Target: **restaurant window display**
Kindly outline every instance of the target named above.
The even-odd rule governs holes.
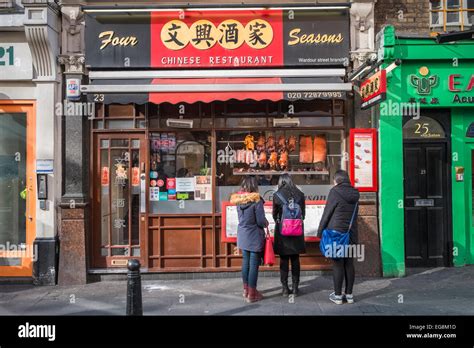
[[[153,214],[220,213],[222,202],[227,201],[231,193],[236,191],[243,177],[247,175],[256,175],[259,181],[261,193],[265,200],[270,201],[281,173],[289,173],[297,185],[305,192],[307,200],[325,200],[332,184],[335,171],[345,167],[343,159],[345,146],[344,125],[344,101],[337,99],[318,99],[291,101],[283,100],[278,102],[249,100],[206,103],[200,102],[192,104],[183,103],[175,104],[170,103],[138,105],[103,105],[98,107],[99,113],[105,121],[125,121],[143,118],[148,126],[149,133],[148,213]],[[215,166],[215,181],[216,191],[214,199],[212,173],[213,161]],[[213,149],[212,137],[216,139]],[[216,204],[213,211],[213,198]]]
[[[305,195],[305,199],[312,210],[311,219],[307,221],[306,242],[315,242],[314,233],[336,171],[345,167],[346,135],[345,104],[343,99],[284,100],[233,100],[189,103],[103,104],[97,104],[94,125],[96,156],[95,174],[102,184],[95,189],[97,197],[94,240],[95,248],[93,262],[95,267],[121,267],[124,258],[138,257],[152,269],[170,269],[231,268],[239,266],[238,250],[231,235],[232,229],[222,235],[222,226],[233,225],[232,217],[227,213],[230,195],[238,190],[242,179],[247,175],[254,175],[258,177],[260,193],[265,200],[270,213],[272,197],[282,173],[289,173]],[[319,265],[317,245],[308,243],[303,265]],[[139,130],[142,123],[146,129]]]
[[[205,213],[212,213],[211,162],[211,138],[209,132],[190,132],[181,131],[177,132],[150,132],[150,170],[149,191],[150,213],[155,214]]]
[[[308,101],[291,103],[284,101],[277,103],[253,102],[252,109],[256,110],[255,117],[247,117],[244,103],[240,109],[231,103],[221,106],[216,104],[216,124],[230,124],[235,129],[216,130],[216,146],[217,156],[216,171],[217,183],[216,210],[220,213],[222,202],[226,202],[232,192],[236,191],[243,177],[249,175],[257,175],[261,194],[266,201],[271,200],[279,178],[282,173],[289,173],[297,185],[305,192],[307,200],[324,200],[332,184],[334,172],[343,167],[344,132],[343,127],[343,102],[328,100]],[[295,122],[292,127],[285,127],[286,123],[275,123],[274,119]],[[219,119],[219,112],[222,112],[221,116],[226,116]]]

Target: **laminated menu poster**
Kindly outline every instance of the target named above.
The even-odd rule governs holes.
[[[315,242],[320,240],[316,236],[319,225],[325,206],[326,201],[306,201],[306,214],[304,222],[304,233],[306,242]],[[221,236],[223,242],[236,242],[237,235],[238,221],[237,206],[232,204],[229,202],[222,202],[222,219]],[[264,206],[265,214],[266,218],[269,223],[269,231],[272,238],[274,234],[275,224],[272,214],[272,202],[267,202]]]
[[[193,177],[187,177],[183,178],[176,178],[176,191],[179,192],[193,192],[195,189],[195,178]]]
[[[351,176],[354,187],[358,188],[361,191],[375,191],[377,187],[377,183],[376,170],[377,166],[376,161],[377,160],[376,153],[376,134],[374,129],[353,129],[350,136],[351,142]]]
[[[196,176],[194,177],[195,181],[195,192],[194,196],[195,200],[211,200],[212,198],[211,176]]]

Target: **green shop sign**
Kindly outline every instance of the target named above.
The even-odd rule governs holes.
[[[418,103],[422,105],[436,107],[459,106],[464,106],[468,104],[474,105],[474,72],[472,69],[460,68],[453,68],[447,69],[445,64],[436,63],[431,66],[414,66],[404,67],[406,86],[405,90],[407,94],[406,99],[412,103]]]

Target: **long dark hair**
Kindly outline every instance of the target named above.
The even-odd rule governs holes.
[[[290,190],[291,191],[299,191],[299,190],[293,182],[290,176],[290,175],[285,173],[285,174],[280,175],[278,182],[278,189],[286,188]]]
[[[250,193],[257,192],[258,192],[258,182],[255,176],[246,176],[248,177],[244,177],[241,184],[241,191]]]

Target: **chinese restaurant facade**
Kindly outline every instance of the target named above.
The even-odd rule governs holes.
[[[80,88],[95,108],[90,131],[90,197],[91,227],[88,233],[88,264],[91,273],[124,268],[129,258],[138,258],[145,272],[210,272],[239,270],[242,256],[236,246],[236,209],[228,201],[231,193],[238,190],[241,179],[247,175],[257,175],[260,192],[266,202],[267,219],[271,220],[271,201],[280,173],[289,173],[305,194],[309,212],[305,221],[307,252],[302,258],[302,270],[327,270],[331,266],[320,254],[315,234],[335,170],[348,168],[348,136],[352,123],[351,85],[344,80],[349,62],[349,9],[346,5],[329,7],[281,8],[241,8],[136,9],[129,13],[124,9],[84,8],[86,20],[86,65],[89,70],[89,81]]]
[[[378,107],[380,146],[380,180],[382,189],[380,195],[381,250],[384,276],[403,276],[407,267],[427,267],[460,266],[472,264],[474,260],[473,190],[474,149],[473,145],[474,113],[474,41],[468,40],[440,44],[433,38],[412,38],[396,37],[394,27],[386,27],[380,35],[379,60],[384,59],[382,67],[386,68],[398,59],[402,63],[387,74],[387,88],[386,99]]]

